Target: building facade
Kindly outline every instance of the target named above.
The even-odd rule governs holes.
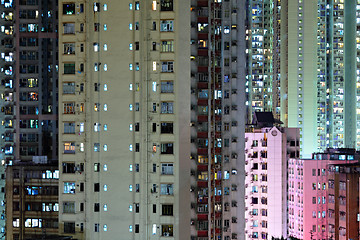
[[[1,121],[0,132],[2,139],[0,156],[2,163],[0,173],[3,177],[5,173],[5,166],[11,164],[14,160],[31,161],[33,156],[46,156],[49,160],[57,159],[57,43],[57,1],[53,0],[49,1],[27,0],[16,1],[10,0],[0,2],[1,16],[0,21],[1,26],[0,35],[1,42],[0,47],[1,55],[0,66],[1,84],[0,88],[1,98],[0,105],[1,109],[0,114]],[[4,191],[0,191],[0,198],[1,203],[0,212],[5,213],[4,198]],[[0,223],[1,232],[4,233],[5,225],[4,218],[1,218]],[[5,176],[0,181],[0,186],[5,190]]]
[[[59,70],[60,79],[59,90],[60,118],[59,122],[60,188],[60,213],[70,202],[75,204],[75,212],[60,214],[60,232],[82,239],[113,239],[120,235],[136,239],[207,239],[211,237],[218,239],[243,238],[244,220],[241,216],[244,210],[243,197],[244,168],[242,158],[245,114],[242,114],[245,95],[241,80],[245,75],[243,64],[246,55],[239,50],[244,48],[245,25],[244,9],[238,7],[241,1],[174,1],[170,0],[122,2],[111,0],[106,2],[61,1],[59,5],[59,43],[61,48]],[[222,181],[222,174],[235,170],[230,180]]]
[[[301,142],[303,158],[311,158],[311,153],[324,151],[328,148],[359,148],[359,107],[356,102],[359,97],[359,61],[357,57],[359,32],[358,28],[359,22],[360,1],[350,1],[338,0],[333,2],[321,1],[288,1],[286,6],[288,14],[287,20],[287,27],[288,33],[284,40],[287,41],[287,76],[286,87],[282,88],[284,100],[288,104],[282,104],[282,121],[290,127],[299,127],[301,131]]]
[[[58,234],[58,215],[59,211],[58,196],[58,183],[59,173],[57,163],[51,164],[34,164],[33,162],[26,163],[18,163],[6,167],[6,215],[7,219],[6,226],[6,239],[12,240],[31,239],[48,239],[49,236],[54,236]]]
[[[244,211],[244,182],[245,178],[244,165],[244,125],[246,117],[244,81],[245,77],[245,8],[241,7],[245,5],[245,1],[238,0],[226,1],[191,0],[191,7],[191,106],[191,205],[191,239],[195,240],[216,239],[244,239],[245,222],[243,217]]]
[[[245,214],[246,224],[246,239],[267,239],[288,237],[287,228],[288,213],[287,206],[287,162],[298,159],[300,151],[299,140],[299,129],[290,129],[275,127],[264,127],[262,128],[250,128],[245,134],[246,138],[245,151],[245,168],[246,174],[245,183],[245,204],[246,210]]]
[[[289,160],[288,169],[288,187],[289,220],[288,227],[290,236],[300,239],[348,239],[355,236],[354,234],[358,226],[355,220],[358,209],[358,191],[344,191],[348,188],[354,189],[358,188],[357,183],[358,179],[356,173],[356,168],[351,168],[351,166],[358,163],[360,155],[353,149],[329,149],[322,153],[314,153],[312,159]],[[340,167],[335,167],[337,164],[342,165],[342,171],[339,172]],[[348,177],[349,181],[345,181]],[[351,228],[351,236],[349,234]]]

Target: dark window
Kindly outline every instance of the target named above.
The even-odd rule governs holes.
[[[156,204],[153,204],[153,213],[156,213]]]
[[[94,183],[94,192],[99,192],[100,190],[100,184],[98,183]]]
[[[140,128],[140,124],[138,123],[139,122],[135,123],[135,131],[138,132]]]
[[[173,123],[170,123],[165,122],[161,123],[161,133],[168,133],[172,134],[173,132]]]
[[[174,148],[173,143],[165,143],[161,144],[161,154],[172,154],[174,153],[173,148]]]
[[[162,215],[169,216],[173,216],[173,205],[162,205]]]
[[[75,222],[64,222],[64,233],[75,233]]]
[[[153,171],[155,174],[156,170],[156,164],[153,164]]]
[[[135,233],[139,233],[139,224],[135,224]]]
[[[173,11],[173,0],[161,0],[160,6],[161,4],[161,9],[159,10],[164,11]]]
[[[135,146],[135,151],[138,152],[140,151],[140,143],[136,143]]]
[[[94,203],[94,212],[99,212],[100,210],[100,204],[98,203]]]
[[[80,203],[80,211],[84,211],[84,203]]]
[[[75,74],[75,63],[65,63],[64,66],[64,74]]]
[[[64,163],[62,164],[63,166],[63,173],[75,173],[75,163]]]
[[[153,123],[152,127],[152,131],[155,132],[156,132],[156,123]]]
[[[135,212],[138,213],[139,213],[139,203],[136,203],[135,206]]]
[[[80,191],[84,191],[84,183],[82,183],[84,182],[80,183]]]

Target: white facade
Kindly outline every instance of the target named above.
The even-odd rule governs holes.
[[[287,237],[287,161],[288,157],[295,157],[299,155],[299,142],[297,129],[286,129],[274,127],[266,127],[268,128],[254,129],[245,133],[246,138],[245,149],[246,178],[245,182],[246,200],[245,206],[246,206],[245,218],[247,219],[246,224],[246,239],[267,239]]]

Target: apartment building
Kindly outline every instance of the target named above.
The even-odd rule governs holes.
[[[120,235],[130,238],[143,239],[242,239],[244,226],[243,211],[243,180],[244,174],[242,150],[245,116],[236,111],[243,111],[244,92],[240,78],[245,72],[240,61],[244,63],[245,55],[240,49],[245,47],[239,36],[244,35],[244,9],[239,7],[240,1],[174,1],[170,0],[150,1],[122,1],[110,0],[89,3],[84,1],[61,1],[59,5],[59,45],[65,51],[60,53],[59,116],[60,194],[60,232],[82,239],[113,239]],[[235,170],[230,180],[222,181],[222,173]],[[63,211],[68,204],[74,204],[74,211],[70,213]],[[229,191],[233,185],[236,190]]]
[[[31,161],[34,156],[46,156],[49,160],[57,159],[57,50],[57,25],[56,21],[57,1],[22,0],[18,1],[7,0],[0,2],[1,15],[0,22],[0,37],[1,41],[0,48],[1,55],[0,66],[1,83],[0,88],[1,99],[0,104],[1,109],[0,114],[1,121],[0,132],[2,138],[0,155],[1,161],[0,172],[1,176],[0,185],[2,190],[0,194],[0,213],[5,214],[4,192],[5,186],[5,166],[10,165],[16,160]],[[0,222],[0,233],[5,234],[5,217],[1,217]]]
[[[282,44],[282,37],[286,35],[287,28],[286,23],[287,14],[286,11],[287,1],[266,1],[250,0],[246,6],[246,13],[247,17],[246,26],[246,90],[246,100],[248,123],[252,123],[252,118],[255,111],[264,111],[273,112],[276,118],[280,118],[281,110],[281,104],[287,104],[281,101],[281,88],[286,87],[285,83],[287,80],[286,72],[287,66],[281,63],[286,61],[287,44]],[[283,42],[286,43],[286,38]]]
[[[244,239],[244,179],[244,125],[246,116],[244,83],[245,75],[245,8],[241,7],[245,5],[245,1],[223,1],[191,0],[191,7],[191,107],[191,194],[191,240],[220,239],[228,240],[233,239]]]
[[[245,136],[245,169],[246,173],[245,182],[245,220],[246,218],[245,239],[267,239],[288,237],[287,226],[288,215],[287,204],[287,162],[298,159],[300,154],[299,137],[299,130],[279,127],[276,123],[271,113],[267,112],[257,112],[254,117],[255,121],[253,126],[247,129]]]
[[[12,240],[33,239],[48,239],[58,235],[58,215],[59,211],[58,196],[58,182],[59,174],[57,162],[48,163],[46,162],[19,162],[12,165],[7,166],[6,171],[6,216],[7,220],[6,225],[6,239]],[[33,160],[38,160],[41,158],[36,158]]]
[[[190,239],[190,211],[183,211],[190,208],[190,16],[190,2],[165,0],[157,1],[122,1],[114,0],[89,2],[80,0],[79,1],[59,1],[59,43],[61,51],[59,55],[59,125],[60,209],[60,233],[80,239],[115,239],[119,237],[133,239]],[[73,206],[71,211],[66,210],[69,206]]]
[[[287,1],[286,8],[288,13],[287,22],[288,35],[284,39],[287,43],[287,76],[286,87],[282,88],[284,100],[288,105],[282,104],[282,121],[290,127],[300,127],[301,143],[303,158],[311,158],[312,152],[321,152],[329,148],[359,148],[359,105],[356,101],[359,97],[359,61],[357,57],[358,51],[360,1],[346,1],[342,0],[326,1]]]
[[[289,188],[288,193],[289,217],[288,227],[290,236],[300,239],[347,239],[343,236],[349,236],[350,229],[353,238],[354,232],[358,225],[355,221],[356,215],[358,211],[358,190],[353,193],[343,191],[346,189],[356,189],[356,168],[350,167],[358,163],[360,155],[353,149],[329,149],[321,153],[314,153],[312,159],[304,159],[290,160],[288,164],[288,184]],[[347,178],[352,179],[352,182],[346,181]],[[343,166],[340,171],[339,166]]]

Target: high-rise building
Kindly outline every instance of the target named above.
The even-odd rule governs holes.
[[[244,229],[244,166],[243,155],[245,111],[244,105],[245,53],[244,42],[239,39],[245,39],[245,9],[239,7],[240,1],[176,1],[170,0],[148,1],[122,1],[114,0],[89,2],[79,1],[59,1],[59,43],[61,51],[59,55],[59,136],[60,186],[60,232],[81,239],[114,239],[119,237],[141,239],[210,239],[243,239]],[[75,210],[70,213],[62,211],[68,204],[74,204]],[[223,180],[223,172],[231,172],[231,178]]]
[[[203,240],[210,239],[244,239],[245,235],[244,204],[244,182],[245,178],[244,163],[244,134],[246,113],[245,102],[245,13],[245,1],[238,0],[226,1],[217,0],[213,1],[201,0],[192,0],[191,5],[191,141],[191,193],[191,239]]]
[[[285,81],[282,77],[285,73],[279,71],[286,68],[286,65],[281,65],[286,59],[286,49],[282,43],[282,31],[286,31],[286,27],[282,23],[282,19],[287,17],[286,10],[282,8],[285,2],[275,1],[266,1],[250,0],[246,6],[246,64],[246,101],[248,122],[251,122],[254,112],[259,111],[265,111],[272,112],[276,118],[280,118],[281,110],[281,104],[285,104],[281,100],[281,87],[287,87],[280,84]]]
[[[356,57],[359,50],[358,42],[360,32],[358,28],[359,24],[360,1],[349,1],[340,0],[331,2],[325,1],[301,1],[295,2],[287,1],[287,34],[284,38],[287,43],[288,54],[287,61],[288,68],[287,79],[287,88],[283,88],[288,105],[283,105],[282,120],[290,127],[299,127],[301,131],[301,145],[304,156],[311,157],[311,153],[323,151],[327,148],[359,148],[360,139],[358,92],[360,78],[359,65],[360,60]]]
[[[357,90],[360,86],[359,60],[357,56],[360,33],[358,29],[360,10],[360,2],[339,0],[331,2],[314,0],[306,1],[248,1],[247,7],[247,22],[246,37],[247,45],[246,98],[248,122],[251,123],[253,112],[258,111],[271,111],[284,122],[285,126],[300,128],[300,135],[301,155],[310,158],[312,153],[323,151],[327,148],[360,148],[359,142],[360,136],[359,104],[357,102],[360,96]]]
[[[255,113],[254,119],[256,119],[257,125],[247,129],[245,135],[246,139],[245,148],[245,169],[246,173],[245,182],[245,217],[246,221],[245,234],[245,239],[259,239],[286,238],[288,235],[287,229],[288,211],[287,193],[288,189],[287,182],[287,162],[294,159],[298,159],[300,151],[299,140],[299,130],[295,128],[292,129],[275,126],[272,114],[268,113]]]
[[[58,182],[59,174],[57,162],[35,162],[17,163],[7,166],[6,171],[6,215],[7,219],[6,230],[6,239],[12,240],[23,239],[48,239],[49,236],[58,236],[58,215],[59,211],[58,196]],[[67,211],[72,212],[72,206],[68,206]],[[40,158],[33,158],[35,160]]]
[[[5,166],[11,164],[15,161],[31,161],[34,156],[45,156],[50,160],[57,159],[57,35],[56,31],[57,27],[57,1],[22,0],[18,1],[4,0],[0,2],[1,19],[0,36],[1,41],[0,48],[1,54],[0,67],[1,83],[0,90],[1,98],[0,105],[1,109],[0,116],[1,120],[0,133],[2,139],[0,157],[2,164],[0,168],[1,179],[0,183],[1,189],[5,189]],[[1,214],[5,213],[4,198],[4,191],[1,191],[0,196],[1,205],[0,210]],[[0,227],[2,234],[5,230],[5,218],[1,217],[0,222]]]

